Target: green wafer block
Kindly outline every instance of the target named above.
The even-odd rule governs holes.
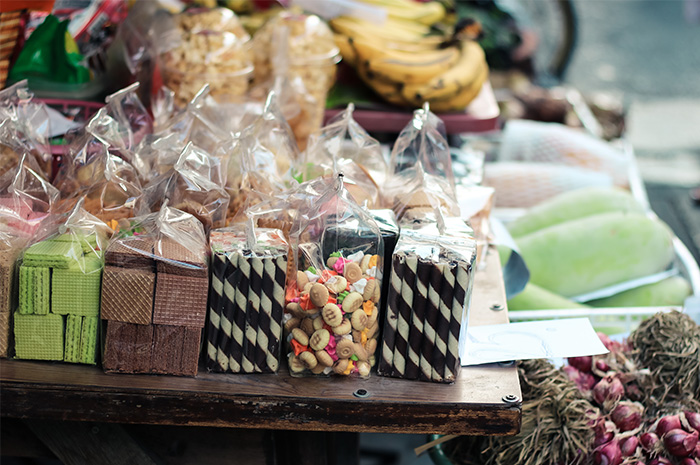
[[[96,365],[97,343],[98,321],[99,321],[98,317],[94,316],[92,317],[84,317],[83,320],[80,347],[80,363]]]
[[[51,240],[46,240],[33,245],[26,250],[23,259],[24,266],[36,266],[65,269],[68,268],[84,255],[82,250],[77,242],[66,242]]]
[[[66,319],[65,340],[64,361],[74,363],[78,363],[80,360],[80,353],[81,337],[83,318],[80,316],[68,315]]]
[[[50,290],[51,276],[49,268],[43,267],[34,267],[33,274],[33,296],[34,314],[45,315],[49,314],[50,302]]]
[[[101,270],[99,269],[86,273],[79,270],[73,270],[57,269],[53,270],[51,297],[52,297],[51,308],[52,313],[63,315],[99,316],[100,303]]]
[[[33,300],[34,294],[33,290],[34,286],[34,274],[35,268],[23,265],[21,265],[19,273],[19,302],[18,311],[22,314],[34,314],[34,304]]]
[[[94,233],[88,235],[78,234],[74,234],[66,233],[51,239],[52,241],[68,243],[77,242],[80,246],[83,252],[86,253],[97,250],[98,246],[97,235]]]
[[[15,312],[14,319],[15,352],[17,358],[33,360],[51,360],[62,361],[64,357],[64,321],[62,316],[53,314],[43,315],[29,315]]]

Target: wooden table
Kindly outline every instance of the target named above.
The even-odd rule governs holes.
[[[463,368],[454,384],[446,385],[373,376],[369,380],[347,379],[293,378],[284,369],[276,375],[240,375],[200,372],[196,379],[164,376],[105,374],[99,367],[2,359],[0,363],[0,411],[3,418],[66,420],[128,424],[206,426],[252,429],[335,432],[427,433],[477,435],[512,435],[519,431],[521,417],[520,390],[515,366],[494,365]],[[470,325],[507,323],[503,284],[497,252],[491,248],[485,258],[485,266],[476,273],[470,316]]]

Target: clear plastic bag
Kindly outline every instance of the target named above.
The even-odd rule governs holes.
[[[293,266],[287,281],[285,327],[290,352],[288,357],[290,372],[293,376],[309,374],[335,374],[368,377],[375,360],[378,333],[382,275],[383,247],[382,235],[376,223],[369,214],[351,199],[340,176],[327,183],[326,189],[319,198],[310,199],[308,208],[300,209],[291,232],[291,242]]]
[[[207,328],[205,358],[207,368],[212,371],[242,373],[276,373],[281,359],[282,330],[287,267],[288,245],[279,229],[254,228],[250,222],[212,231],[210,239],[212,254],[212,274],[209,298],[209,316]]]
[[[211,156],[206,152],[189,142],[183,150],[172,170],[154,179],[143,188],[143,195],[137,203],[136,208],[137,214],[141,215],[160,210],[165,203],[175,208],[194,215],[204,226],[205,231],[225,226],[226,214],[229,202],[229,195],[224,188],[226,178],[219,159]]]
[[[456,216],[460,214],[456,199],[454,174],[452,170],[449,146],[444,134],[444,123],[430,111],[426,103],[422,109],[415,110],[411,122],[402,130],[393,147],[389,165],[389,175],[384,192],[385,202],[401,218],[406,210],[413,209],[443,209],[448,213]]]
[[[379,375],[408,379],[446,383],[454,382],[461,366],[460,357],[466,344],[467,327],[476,256],[476,244],[471,230],[460,217],[443,217],[438,210],[433,221],[425,218],[410,222],[406,221],[401,222],[401,233],[392,258],[389,290],[387,296],[387,311],[384,325],[378,370]]]
[[[112,238],[105,252],[105,269],[102,287],[101,318],[106,321],[104,333],[103,368],[106,372],[171,374],[185,376],[195,376],[197,372],[198,358],[207,309],[208,263],[207,241],[202,224],[193,215],[164,205],[159,211],[121,222],[119,233]]]
[[[82,208],[82,202],[78,202],[74,209],[65,214],[56,234],[33,244],[23,252],[19,266],[19,304],[14,316],[15,356],[21,359],[52,360],[96,365],[97,357],[101,283],[104,260],[103,252],[111,232],[110,228]]]
[[[383,185],[386,179],[388,169],[379,142],[368,134],[353,118],[354,105],[350,104],[346,109],[334,118],[316,134],[312,135],[307,148],[303,155],[304,163],[301,169],[306,179],[321,176],[330,176],[340,173],[344,175],[344,185],[358,204],[372,208],[379,205],[379,186]]]

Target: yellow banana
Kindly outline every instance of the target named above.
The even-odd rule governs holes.
[[[485,63],[485,55],[483,50],[479,44],[473,41],[463,41],[461,55],[458,61],[454,66],[444,73],[437,76],[427,83],[415,84],[406,84],[403,89],[402,93],[405,99],[413,105],[420,106],[423,102],[444,99],[455,95],[462,88],[475,80],[482,67]]]
[[[380,26],[365,20],[349,17],[337,17],[330,21],[331,27],[337,32],[345,35],[349,37],[363,36],[375,40],[394,40],[410,42],[418,40],[422,37],[421,33],[400,28],[393,27],[393,23]]]
[[[446,12],[444,6],[438,2],[432,2],[422,3],[409,0],[361,0],[365,3],[384,8],[387,12],[389,18],[410,21],[429,26],[441,21],[445,16]]]
[[[407,102],[404,100],[401,92],[402,84],[383,79],[382,77],[375,75],[367,69],[366,63],[361,60],[358,60],[356,68],[359,77],[376,93],[384,100],[395,105],[402,106],[407,106]]]
[[[339,50],[344,61],[351,66],[356,66],[356,62],[357,56],[355,50],[350,43],[350,38],[342,34],[334,33],[334,39],[335,43]]]
[[[430,101],[430,109],[435,112],[439,113],[463,111],[479,94],[488,78],[489,72],[488,66],[484,63],[481,70],[474,81],[461,89],[459,93],[454,97],[443,99],[438,99]]]

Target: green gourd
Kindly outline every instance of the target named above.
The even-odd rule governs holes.
[[[585,308],[589,308],[588,306],[577,303],[557,294],[542,288],[532,283],[528,283],[522,292],[510,299],[507,303],[509,311],[528,310],[568,309]]]
[[[689,282],[681,276],[675,276],[664,279],[658,282],[645,285],[619,293],[609,297],[593,300],[586,304],[595,307],[650,307],[673,306],[682,306],[686,298],[692,294],[692,289]]]

